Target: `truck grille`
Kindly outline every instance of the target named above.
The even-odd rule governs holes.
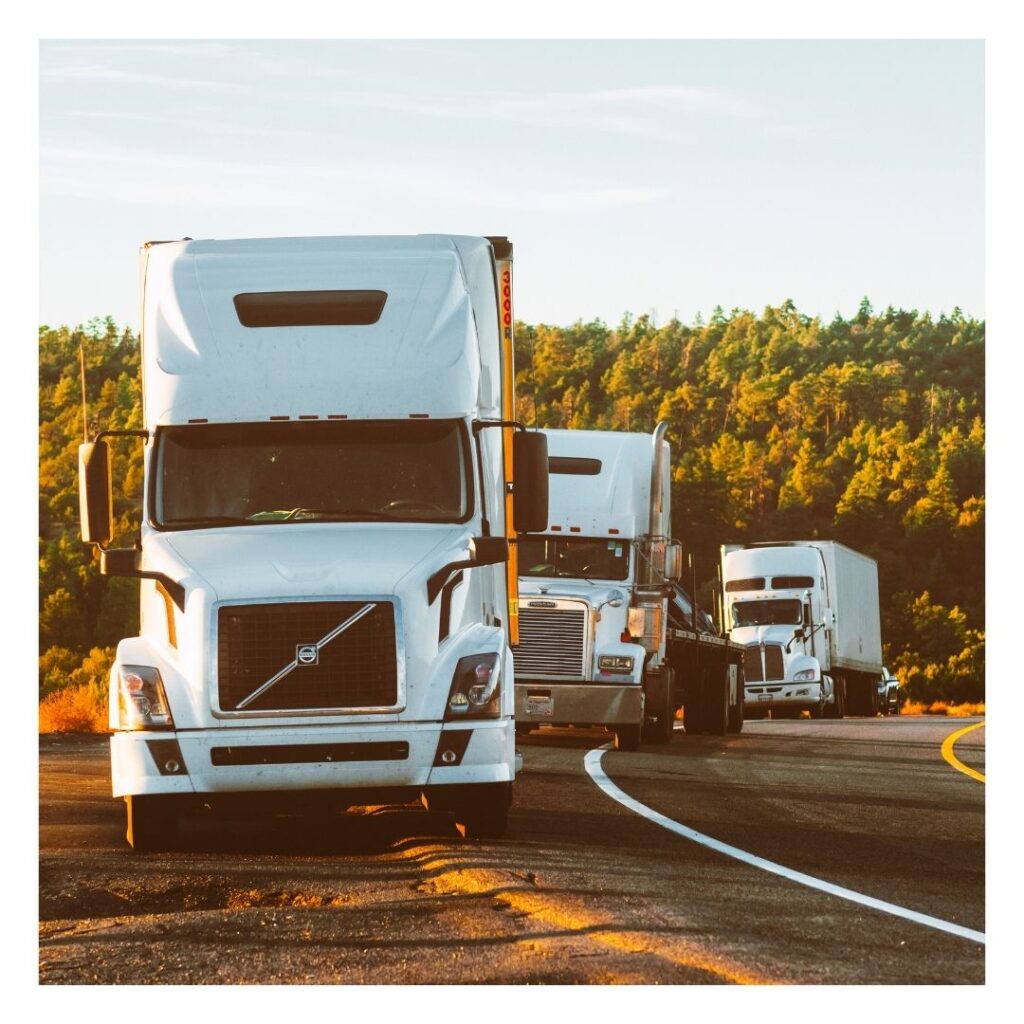
[[[764,648],[764,672],[762,668],[761,650],[758,644],[747,646],[744,655],[744,676],[745,682],[761,682],[767,680],[784,680],[784,666],[782,646],[778,644],[766,644]]]
[[[584,660],[587,614],[583,607],[538,609],[521,606],[519,622],[519,644],[514,653],[516,676],[524,678],[543,677],[581,679],[587,676]]]
[[[394,604],[386,600],[318,602],[296,602],[223,606],[218,610],[217,667],[220,710],[227,712],[334,710],[359,710],[395,707],[399,695]],[[335,632],[350,619],[354,619],[346,629]],[[265,685],[276,676],[280,677],[271,686]]]

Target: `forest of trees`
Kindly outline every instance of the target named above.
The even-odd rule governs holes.
[[[532,426],[646,431],[666,419],[673,451],[673,513],[675,534],[693,554],[702,580],[711,582],[720,543],[755,540],[834,538],[879,560],[885,658],[902,679],[906,696],[921,701],[977,702],[984,699],[984,325],[956,311],[941,317],[890,308],[877,314],[865,299],[855,317],[824,322],[801,314],[790,301],[760,313],[715,310],[708,322],[655,324],[645,315],[611,327],[599,321],[563,326],[516,324],[518,418]],[[84,352],[90,435],[99,429],[141,427],[138,338],[107,318],[77,329],[40,327],[39,696],[69,687],[101,689],[118,639],[138,631],[137,582],[100,578],[93,552],[78,539],[77,448],[83,436],[79,351]],[[137,530],[142,482],[142,449],[137,440],[117,444],[114,475],[118,532],[126,543]]]

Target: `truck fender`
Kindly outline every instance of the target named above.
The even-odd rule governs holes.
[[[787,682],[794,681],[797,673],[808,670],[812,670],[814,674],[813,678],[808,682],[819,682],[822,675],[819,660],[811,655],[799,654],[791,659],[787,667]],[[806,680],[798,680],[802,682]]]
[[[195,726],[201,720],[197,704],[198,696],[188,682],[188,678],[179,668],[172,649],[148,637],[136,636],[123,639],[118,643],[109,681],[109,725],[113,731],[119,731],[118,691],[121,666],[141,666],[155,668],[159,671],[170,712],[176,728]]]

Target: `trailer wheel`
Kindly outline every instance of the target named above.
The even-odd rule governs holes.
[[[614,727],[614,749],[629,752],[633,752],[639,749],[641,743],[643,724],[634,725],[618,725]]]
[[[824,707],[824,716],[829,719],[842,719],[845,714],[845,681],[844,677],[838,675],[833,678],[834,699],[832,704],[829,704]]]
[[[458,830],[464,838],[477,840],[500,839],[506,834],[510,806],[512,801],[512,783],[492,783],[466,786],[459,796],[454,815]]]
[[[175,849],[178,839],[178,817],[173,798],[167,795],[130,795],[125,797],[126,809],[126,838],[131,847],[138,852],[160,852]]]

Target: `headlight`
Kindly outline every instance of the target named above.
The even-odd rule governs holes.
[[[119,710],[119,727],[123,730],[170,729],[174,727],[159,671],[152,667],[123,665],[119,670],[118,704]]]
[[[817,677],[816,669],[810,668],[794,672],[793,681],[816,681]]]
[[[445,716],[446,720],[468,717],[498,717],[500,713],[500,686],[499,655],[495,652],[461,658],[457,664],[453,679]]]
[[[599,669],[622,673],[632,673],[634,662],[633,656],[616,656],[606,655],[599,657]]]

